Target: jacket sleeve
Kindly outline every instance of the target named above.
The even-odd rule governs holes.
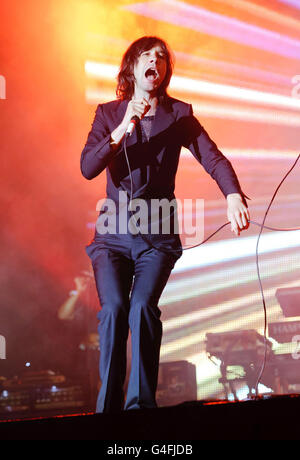
[[[100,174],[107,166],[115,155],[118,154],[118,151],[113,151],[110,144],[111,134],[105,122],[105,118],[102,105],[100,104],[97,108],[91,130],[89,133],[85,146],[81,154],[80,164],[82,175],[87,179],[91,180]]]
[[[189,113],[186,118],[185,127],[185,135],[184,146],[190,150],[192,154],[217,183],[225,198],[228,194],[235,193],[240,193],[246,206],[247,206],[246,200],[247,196],[242,191],[236,174],[230,162],[217,147],[203,127],[194,116],[193,113],[192,106],[189,104]]]

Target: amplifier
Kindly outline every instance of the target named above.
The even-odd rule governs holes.
[[[300,315],[300,286],[296,287],[288,288],[281,288],[277,289],[275,295],[280,305],[282,310],[285,317],[291,317]]]
[[[171,362],[161,363],[159,367],[158,384],[156,396],[158,406],[163,406],[176,405],[188,401],[193,401],[197,400],[197,389],[196,370],[196,366],[186,361],[175,361]]]
[[[286,343],[291,342],[293,341],[293,337],[297,335],[300,335],[300,321],[285,321],[287,322],[282,321],[284,322],[279,322],[269,323],[268,327],[269,335],[270,337],[274,338],[277,342],[282,343]]]
[[[281,381],[287,384],[300,384],[300,360],[294,359],[291,353],[278,353],[280,354],[275,354],[269,362],[267,362],[266,370],[266,374],[273,372],[274,375],[280,377]]]
[[[16,387],[11,389],[4,389],[0,390],[0,415],[21,413],[32,417],[41,411],[56,410],[83,408],[86,406],[86,397],[82,385],[74,383],[75,384],[70,384],[46,386],[38,386],[29,388],[26,386],[19,385],[18,390]]]
[[[85,403],[86,403],[82,386],[79,384],[72,385],[60,386],[55,386],[55,385],[50,388],[38,388],[35,390],[34,409],[39,410],[60,409],[69,408],[84,407]]]
[[[28,413],[31,408],[31,396],[30,392],[26,389],[22,389],[18,390],[10,391],[4,389],[0,391],[0,416],[7,414],[18,413]]]

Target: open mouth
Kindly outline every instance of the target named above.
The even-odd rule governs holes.
[[[154,81],[158,78],[158,74],[156,70],[151,68],[149,68],[145,73],[145,75],[146,79],[150,81]]]

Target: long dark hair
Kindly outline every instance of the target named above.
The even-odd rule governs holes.
[[[167,88],[171,78],[173,70],[173,61],[171,53],[165,41],[160,38],[153,36],[144,36],[132,43],[123,56],[117,80],[117,87],[116,94],[118,99],[131,99],[134,93],[134,85],[135,81],[134,74],[134,66],[137,60],[142,53],[149,50],[158,45],[161,46],[166,58],[167,70],[165,78],[158,89],[157,95],[160,96],[166,95]]]

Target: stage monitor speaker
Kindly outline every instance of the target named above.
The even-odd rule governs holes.
[[[284,315],[286,317],[300,316],[300,286],[296,287],[290,288],[281,288],[277,289],[275,294],[278,301],[280,305]]]
[[[176,405],[188,401],[193,401],[197,400],[197,389],[196,370],[196,366],[186,361],[175,361],[171,362],[161,363],[159,367],[158,386],[156,396],[157,402],[159,407],[165,406]]]

